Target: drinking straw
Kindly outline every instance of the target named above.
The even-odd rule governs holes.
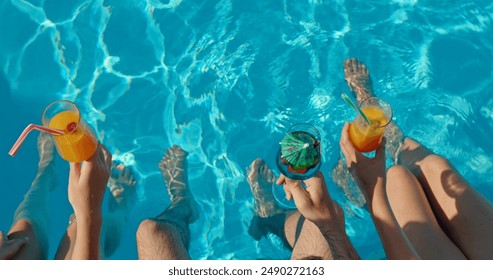
[[[371,122],[358,106],[356,106],[348,96],[344,93],[342,93],[341,96],[346,102],[347,103],[356,110],[365,121],[367,124],[371,126],[372,124]]]
[[[64,134],[64,131],[56,129],[54,129],[42,126],[33,124],[29,124],[24,130],[19,137],[9,152],[10,157],[15,155],[27,136],[32,130],[37,130],[55,135],[60,135]]]

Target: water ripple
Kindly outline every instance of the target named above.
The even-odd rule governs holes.
[[[1,26],[19,26],[0,30],[0,63],[13,99],[29,107],[38,107],[32,97],[44,105],[56,99],[68,99],[78,103],[85,118],[118,159],[135,167],[139,180],[139,201],[134,210],[131,222],[135,225],[143,218],[159,214],[169,203],[157,165],[165,149],[174,144],[181,145],[188,153],[190,185],[204,215],[190,228],[193,236],[191,254],[194,259],[284,257],[289,255],[272,235],[258,243],[248,236],[247,229],[253,213],[253,200],[245,179],[244,169],[255,157],[264,157],[273,168],[272,149],[287,128],[297,122],[309,122],[321,128],[324,166],[332,166],[339,157],[338,143],[343,122],[353,119],[354,113],[340,99],[340,94],[348,91],[341,68],[347,56],[359,57],[370,68],[376,94],[392,104],[396,121],[406,134],[419,139],[436,152],[448,156],[473,184],[489,180],[493,169],[492,148],[488,141],[493,132],[492,89],[493,42],[491,36],[493,4],[487,1],[464,1],[453,3],[407,0],[379,1],[275,1],[203,0],[89,1],[30,1],[17,0],[0,3]],[[340,196],[337,200],[346,207],[348,233],[365,258],[381,258],[383,253],[367,213]],[[126,248],[123,258],[135,255]]]

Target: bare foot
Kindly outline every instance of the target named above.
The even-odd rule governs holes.
[[[112,167],[111,177],[108,184],[108,187],[113,196],[115,204],[110,204],[110,210],[114,210],[118,208],[128,210],[129,205],[133,202],[135,191],[136,181],[133,172],[130,167],[128,167],[121,163],[114,163]]]
[[[128,219],[128,215],[132,206],[135,202],[136,184],[136,180],[132,168],[116,161],[113,161],[112,166],[111,175],[107,186],[111,193],[113,199],[110,199],[108,204],[109,212],[104,218],[102,240],[102,250],[104,258],[112,256],[120,244],[123,229],[125,223]]]
[[[198,218],[198,206],[192,194],[189,189],[187,173],[186,172],[187,166],[186,157],[189,155],[180,147],[175,145],[166,150],[165,154],[159,163],[159,167],[166,184],[167,189],[171,202],[169,209],[179,208],[182,213],[187,219],[190,224]]]
[[[283,231],[283,227],[287,211],[277,205],[272,191],[272,187],[276,179],[272,171],[262,159],[255,159],[247,170],[247,178],[254,197],[254,216],[251,221],[248,232],[255,240],[259,240],[268,233],[271,232],[281,236],[281,231]]]
[[[262,159],[258,158],[252,162],[251,166],[247,170],[248,177],[247,178],[254,197],[254,207],[255,215],[265,218],[281,213],[286,212],[277,205],[272,191],[272,187],[276,179],[276,178],[272,171]]]
[[[346,59],[344,63],[344,67],[345,79],[350,89],[355,95],[358,102],[359,103],[368,98],[373,96],[373,92],[372,83],[368,70],[365,65],[355,58]]]

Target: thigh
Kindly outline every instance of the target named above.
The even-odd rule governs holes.
[[[447,234],[469,259],[493,259],[493,245],[490,241],[493,231],[493,206],[490,202],[471,186],[467,182],[457,171],[448,160],[433,153],[428,149],[412,139],[406,137],[399,161],[411,170],[418,179],[424,190],[432,208],[442,227]]]
[[[164,222],[156,221],[151,219],[147,219],[140,224],[137,233],[137,250],[139,259],[150,260],[189,260],[190,258],[188,251],[180,236],[179,232],[172,224]]]
[[[439,219],[440,223],[450,237],[461,249],[468,258],[477,259],[493,259],[493,244],[490,239],[493,234],[493,205],[477,191],[469,185],[450,163],[448,160],[436,155],[430,155],[418,164],[423,175],[423,187],[434,211]]]
[[[419,182],[411,172],[405,168],[400,166],[392,166],[387,173],[387,181],[386,190],[390,205],[399,224],[402,228],[418,254],[423,259],[465,259],[464,255],[447,236],[443,231],[437,221]]]
[[[333,259],[328,243],[318,228],[315,224],[305,219],[300,213],[296,211],[290,214],[287,218],[285,224],[285,232],[287,241],[293,247],[291,259],[295,260],[304,259]]]

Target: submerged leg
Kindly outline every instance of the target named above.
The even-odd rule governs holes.
[[[48,235],[50,221],[49,216],[49,193],[55,186],[54,159],[54,142],[50,135],[44,133],[40,133],[38,140],[39,161],[37,174],[29,190],[24,196],[24,198],[16,210],[14,215],[13,224],[9,232],[8,237],[10,239],[29,237],[30,241],[22,247],[14,259],[46,259],[48,252]]]
[[[272,188],[276,178],[272,171],[262,159],[255,159],[252,163],[248,169],[247,167],[247,179],[254,197],[254,216],[251,221],[248,232],[255,240],[259,240],[268,233],[273,233],[281,238],[285,243],[286,241],[284,234],[284,223],[286,218],[287,210],[280,208],[276,203],[272,190]]]
[[[134,202],[136,189],[135,191],[136,182],[134,174],[131,168],[121,163],[116,163],[112,165],[112,175],[109,181],[108,187],[112,195],[108,204],[109,208],[108,214],[104,215],[103,222],[102,250],[105,258],[109,257],[113,255],[120,243],[124,226],[127,221],[128,216],[131,206]]]
[[[137,231],[137,247],[139,259],[189,259],[188,250],[190,239],[190,233],[188,225],[194,222],[198,217],[198,206],[192,194],[189,189],[188,179],[186,171],[187,167],[186,158],[188,154],[179,147],[175,145],[167,150],[159,165],[161,171],[164,178],[171,201],[171,204],[164,212],[154,219],[147,219],[141,222]]]

